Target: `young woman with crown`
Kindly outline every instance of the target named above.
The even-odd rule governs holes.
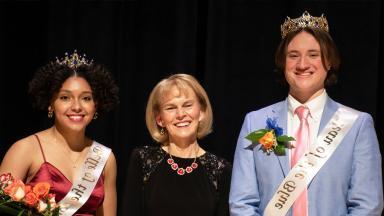
[[[240,133],[235,153],[229,201],[231,215],[236,216],[254,215],[277,216],[291,215],[295,216],[320,215],[381,215],[383,207],[383,197],[381,167],[381,156],[372,118],[369,114],[352,109],[334,101],[327,94],[324,87],[336,83],[336,75],[340,62],[336,46],[329,33],[328,22],[324,16],[314,18],[306,11],[301,17],[294,19],[288,18],[281,27],[282,39],[276,53],[275,62],[284,80],[289,86],[289,94],[285,100],[250,113],[246,117]],[[288,139],[291,134],[295,139]]]
[[[24,180],[27,184],[32,185],[42,181],[47,182],[51,185],[51,193],[56,194],[55,198],[60,207],[60,215],[116,215],[116,160],[110,149],[85,136],[86,127],[92,120],[97,118],[98,113],[111,110],[118,104],[118,88],[108,71],[102,66],[92,62],[79,55],[75,51],[73,54],[49,63],[38,70],[29,84],[29,93],[33,100],[33,104],[36,108],[48,111],[48,118],[54,118],[53,126],[22,139],[13,144],[4,157],[0,169],[0,173],[10,172],[15,178]]]
[[[193,76],[185,74],[175,74],[159,82],[152,91],[148,100],[146,112],[146,121],[147,127],[153,139],[161,144],[157,146],[149,146],[136,148],[132,153],[128,177],[128,195],[129,199],[127,203],[129,215],[140,216],[224,216],[229,214],[228,203],[228,198],[231,168],[230,164],[225,160],[205,151],[197,142],[211,131],[212,121],[212,109],[207,94],[203,88]]]

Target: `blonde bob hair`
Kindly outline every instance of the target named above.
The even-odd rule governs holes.
[[[211,105],[209,99],[205,90],[193,76],[186,74],[179,73],[170,76],[160,81],[154,88],[150,94],[147,104],[146,111],[146,124],[149,131],[153,139],[158,142],[166,145],[169,141],[169,137],[166,131],[162,134],[160,133],[161,127],[156,123],[156,118],[160,112],[161,103],[163,98],[164,98],[169,94],[172,87],[176,87],[181,93],[186,93],[189,88],[194,92],[198,100],[201,109],[204,113],[204,117],[199,123],[197,134],[197,138],[200,139],[210,133],[212,129],[212,122],[213,117]]]

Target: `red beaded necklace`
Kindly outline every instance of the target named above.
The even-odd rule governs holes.
[[[168,147],[168,153],[170,157],[170,158],[167,159],[167,163],[171,166],[171,169],[176,171],[178,175],[183,175],[187,173],[191,173],[193,170],[198,168],[198,164],[196,162],[197,155],[199,150],[199,146],[198,146],[196,151],[194,160],[191,164],[191,165],[186,167],[186,168],[179,167],[179,166],[174,160],[172,157],[169,146]]]

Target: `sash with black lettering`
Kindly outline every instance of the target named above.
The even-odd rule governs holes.
[[[112,150],[94,141],[88,152],[85,160],[80,174],[74,182],[71,188],[65,197],[59,202],[60,210],[60,215],[65,216],[70,216],[74,214],[87,201],[91,194],[102,172],[111,151]]]
[[[295,166],[294,166],[280,185],[272,198],[269,202],[264,212],[263,216],[284,216],[302,192],[325,163],[331,156],[350,129],[358,117],[358,112],[347,107],[340,107],[335,113],[316,139],[315,144],[310,146],[306,153],[302,156]]]

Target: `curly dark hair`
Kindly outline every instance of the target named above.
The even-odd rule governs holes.
[[[340,58],[338,50],[336,45],[331,36],[328,32],[321,30],[309,28],[304,28],[288,33],[286,37],[282,39],[279,45],[275,54],[275,63],[277,68],[275,70],[279,76],[279,81],[285,85],[287,85],[284,74],[286,55],[288,45],[296,35],[303,31],[304,31],[312,35],[318,42],[320,46],[321,51],[321,55],[322,61],[324,68],[327,68],[327,64],[329,64],[330,68],[327,74],[325,81],[325,86],[330,86],[336,84],[337,80],[337,76],[339,71],[340,62]]]
[[[82,65],[74,69],[64,65],[55,62],[51,62],[38,69],[33,78],[29,83],[29,88],[28,92],[31,97],[33,107],[42,110],[46,110],[50,106],[54,96],[58,93],[63,84],[69,77],[76,76],[84,78],[88,82],[91,87],[96,104],[99,112],[110,111],[118,105],[119,101],[119,95],[118,97],[119,90],[110,72],[103,66],[99,64],[93,63],[89,65]]]

